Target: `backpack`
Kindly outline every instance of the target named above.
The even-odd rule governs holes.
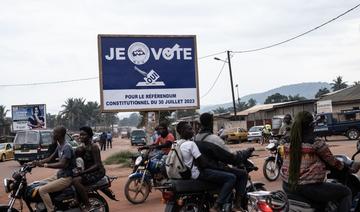
[[[190,168],[186,166],[184,162],[183,163],[183,158],[181,153],[180,146],[188,140],[179,140],[181,141],[174,142],[171,147],[170,151],[168,155],[165,163],[166,173],[169,179],[190,179],[191,177],[191,170],[193,166],[193,163]]]
[[[180,146],[184,143],[188,141],[186,140],[179,140],[181,141],[174,142],[171,147],[170,151],[168,155],[165,163],[166,173],[169,179],[190,179],[192,175],[191,171],[194,163],[194,160],[190,167],[187,167],[183,161],[183,158],[181,153]],[[208,136],[212,134],[210,133],[204,136],[201,140],[202,141]]]

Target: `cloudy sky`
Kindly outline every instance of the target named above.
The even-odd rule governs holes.
[[[100,101],[99,80],[95,79],[84,81],[46,85],[16,86],[4,86],[10,84],[46,82],[99,77],[98,63],[97,34],[193,34],[197,36],[198,58],[227,50],[238,51],[256,48],[282,41],[306,31],[331,19],[360,3],[354,0],[339,0],[295,1],[281,0],[276,1],[256,0],[195,1],[191,0],[173,1],[150,1],[144,0],[122,1],[88,1],[3,0],[0,9],[0,103],[10,109],[12,105],[42,103],[46,104],[48,112],[55,113],[61,110],[61,106],[68,97],[82,97],[90,101]],[[307,35],[283,45],[269,49],[245,54],[235,54],[232,59],[234,83],[239,85],[240,96],[268,90],[283,85],[305,82],[322,81],[329,82],[340,74],[349,83],[360,80],[360,7],[345,16]],[[207,93],[224,63],[210,57],[198,60],[200,97]],[[218,82],[210,93],[200,99],[201,105],[222,103],[231,101],[231,93],[227,66],[220,76]],[[226,54],[221,54],[216,56],[225,60]]]

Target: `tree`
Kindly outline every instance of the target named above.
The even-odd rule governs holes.
[[[212,111],[216,114],[219,114],[228,112],[228,110],[220,106],[220,107],[217,108]]]
[[[343,89],[348,87],[347,83],[343,81],[342,76],[337,76],[339,77],[335,77],[337,78],[333,80],[333,83],[330,83],[332,87],[331,87],[333,91],[335,91]]]
[[[284,102],[288,101],[288,97],[284,95],[281,95],[280,93],[276,93],[272,95],[267,97],[267,98],[264,103],[265,104],[277,103]]]
[[[199,114],[197,113],[196,109],[189,109],[187,110],[178,110],[174,113],[176,113],[176,118],[178,119],[184,117],[195,116]]]
[[[295,96],[289,95],[288,97],[288,101],[297,101],[306,100],[306,98],[302,96],[301,96],[298,94],[294,95]]]
[[[140,115],[137,113],[133,113],[128,117],[126,117],[120,120],[119,123],[120,126],[132,126],[136,127],[139,123],[140,119]]]
[[[255,99],[251,98],[248,100],[248,106],[249,108],[255,106],[257,103]]]
[[[6,126],[8,123],[6,119],[6,115],[9,110],[6,110],[6,107],[2,105],[0,105],[0,135],[4,135],[6,132]]]
[[[46,127],[49,128],[53,128],[57,125],[56,121],[57,123],[56,119],[57,121],[56,115],[55,115],[48,113],[46,115]]]
[[[315,98],[319,98],[325,94],[330,93],[329,89],[325,88],[320,88],[316,94],[315,93]]]
[[[360,81],[354,81],[353,87],[354,86],[360,85]]]
[[[94,126],[94,127],[96,131],[96,128],[97,124],[101,122],[101,120],[100,105],[95,101],[96,102],[89,101],[85,106],[85,114],[88,126]]]

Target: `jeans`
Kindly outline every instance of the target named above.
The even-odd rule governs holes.
[[[229,196],[231,196],[232,190],[233,189],[236,182],[236,177],[234,174],[227,172],[217,170],[209,169],[203,169],[202,171],[201,169],[198,179],[201,180],[221,185],[222,186],[218,197],[217,202],[219,204],[223,204],[228,202]]]
[[[337,183],[329,183],[323,182],[325,183],[316,183],[312,184],[298,185],[295,193],[299,194],[312,202],[317,203],[326,203],[330,201],[335,201],[339,203],[338,212],[349,212],[352,204],[352,195],[351,190],[347,187],[341,184]],[[284,191],[287,192],[289,191],[289,185],[286,183],[284,183],[283,186]]]
[[[246,194],[246,188],[248,179],[248,175],[247,171],[241,169],[235,168],[228,168],[224,171],[234,174],[236,177],[235,189],[236,191],[236,196],[240,196],[244,197]]]

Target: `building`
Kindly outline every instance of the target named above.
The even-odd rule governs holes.
[[[344,111],[353,110],[359,110],[360,108],[360,85],[357,85],[350,87],[330,93],[326,94],[321,97],[320,97],[319,101],[322,101],[331,100],[332,104],[332,112],[335,113],[339,113]]]

